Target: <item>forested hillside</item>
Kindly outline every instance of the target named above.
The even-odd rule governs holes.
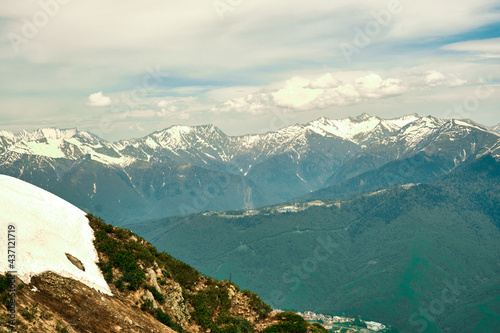
[[[485,156],[430,184],[396,187],[337,201],[326,201],[321,205],[294,212],[279,213],[276,209],[263,209],[252,214],[238,215],[243,212],[201,214],[158,220],[130,227],[158,247],[191,264],[205,274],[218,278],[231,278],[240,285],[256,291],[273,307],[297,310],[311,310],[323,313],[357,315],[393,324],[404,331],[492,332],[500,323],[500,252],[499,210],[500,204],[500,163],[490,156]]]

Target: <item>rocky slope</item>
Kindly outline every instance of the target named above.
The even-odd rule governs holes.
[[[99,255],[100,266],[113,294],[106,295],[72,278],[67,278],[49,271],[33,276],[28,284],[18,280],[16,289],[17,325],[18,332],[259,332],[272,330],[272,326],[283,322],[258,296],[247,291],[240,291],[236,285],[227,281],[218,281],[202,275],[187,265],[163,253],[159,253],[151,245],[129,231],[108,225],[101,220],[90,215],[88,217],[96,236],[95,245]],[[1,275],[0,280],[0,289],[3,303],[0,307],[0,325],[6,329],[10,329],[8,312],[9,300],[7,287],[9,275]],[[326,332],[318,327],[307,324],[304,332]]]

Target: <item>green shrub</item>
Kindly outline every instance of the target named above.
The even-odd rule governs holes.
[[[156,319],[160,322],[178,332],[185,332],[183,328],[179,325],[174,322],[173,321],[169,315],[164,312],[160,309],[155,309],[153,314]]]
[[[146,285],[146,289],[150,291],[152,294],[155,300],[160,303],[164,303],[165,299],[165,297],[159,292],[158,291],[155,287],[150,285]]]
[[[95,239],[94,243],[97,250],[103,253],[107,256],[109,261],[106,263],[99,263],[99,266],[107,282],[112,283],[114,279],[112,269],[116,268],[123,274],[122,281],[119,285],[127,283],[126,287],[130,290],[135,290],[141,287],[145,281],[145,274],[139,267],[138,262],[142,256],[133,251],[129,251],[128,249],[123,247],[123,242],[111,238],[108,234],[109,234],[107,225],[100,219],[96,218],[89,213],[87,216],[90,225],[94,230]],[[114,230],[112,226],[110,230]]]
[[[261,318],[267,316],[272,310],[272,308],[264,302],[261,299],[258,295],[247,290],[242,290],[242,294],[250,298],[250,306]]]
[[[115,286],[116,286],[118,290],[123,292],[125,288],[124,285],[123,278],[121,278],[116,281]]]
[[[195,309],[192,313],[192,317],[198,324],[206,329],[209,329],[213,332],[217,330],[220,325],[227,324],[230,316],[229,314],[229,310],[231,302],[227,290],[217,286],[210,286],[206,289],[201,291],[196,294],[192,295],[187,294],[187,298],[190,303]],[[218,310],[219,314],[217,323],[213,319]]]
[[[8,290],[10,286],[10,280],[12,276],[10,273],[5,274],[7,275],[1,275],[0,278],[0,293],[2,293]]]
[[[106,282],[111,283],[113,282],[113,274],[112,270],[113,266],[110,262],[105,263],[99,262],[98,265],[106,281]]]
[[[145,300],[144,300],[142,305],[141,303],[141,310],[144,311],[149,311],[153,310],[153,304],[152,300]]]
[[[312,326],[311,333],[328,333],[328,329],[327,331],[322,325],[318,323],[313,323]]]
[[[277,318],[282,321],[278,323],[268,327],[261,332],[265,333],[306,333],[309,326],[309,323],[300,316],[292,312],[284,312],[277,315]]]

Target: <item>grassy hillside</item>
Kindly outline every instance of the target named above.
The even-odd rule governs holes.
[[[312,206],[296,213],[273,213],[263,210],[253,215],[201,214],[153,221],[129,227],[158,247],[191,264],[205,274],[218,278],[231,278],[239,285],[257,292],[273,307],[297,310],[310,310],[327,314],[345,314],[392,324],[406,332],[494,332],[500,324],[500,235],[499,227],[500,191],[500,163],[487,156],[471,164],[465,166],[432,184],[395,188],[344,200],[335,205]]]

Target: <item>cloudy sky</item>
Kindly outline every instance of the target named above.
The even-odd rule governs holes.
[[[339,118],[367,113],[383,117],[394,117],[410,113],[447,118],[468,118],[489,126],[500,124],[500,1],[480,0],[447,1],[443,0],[376,0],[286,0],[84,0],[1,0],[0,6],[0,129],[14,131],[44,127],[79,127],[109,140],[137,137],[177,124],[195,125],[213,123],[230,135],[265,132],[295,123],[304,123],[320,117]]]

